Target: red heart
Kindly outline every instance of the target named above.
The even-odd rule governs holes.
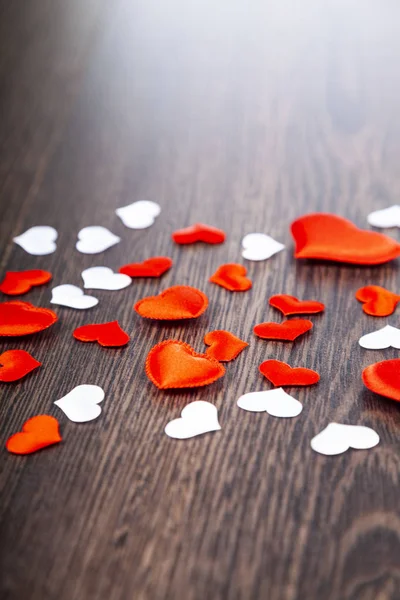
[[[303,216],[293,222],[291,226],[291,232],[296,244],[295,253],[295,258],[307,258],[327,260],[356,264],[367,265],[380,264],[391,260],[400,255],[400,244],[393,239],[380,233],[358,229],[350,220],[332,214],[316,213]]]
[[[35,359],[27,352],[23,350],[8,350],[0,355],[0,381],[5,382],[13,382],[21,379],[36,368],[40,367],[42,363],[39,362]]]
[[[235,359],[243,349],[250,345],[226,330],[216,330],[206,334],[204,338],[204,343],[210,347],[206,351],[206,355],[212,357],[221,362],[228,362]]]
[[[41,331],[49,327],[57,321],[58,317],[52,310],[38,307],[26,302],[20,301],[11,301],[0,303],[0,336],[23,336]]]
[[[362,308],[365,313],[369,315],[382,317],[391,315],[394,311],[397,305],[400,300],[400,296],[393,293],[380,286],[371,285],[358,289],[356,293],[356,299],[364,303]]]
[[[376,393],[399,402],[400,402],[400,359],[393,359],[383,361],[370,365],[363,370],[362,375],[363,382],[367,388]]]
[[[280,294],[271,297],[269,301],[270,305],[281,311],[285,316],[299,314],[315,314],[321,312],[325,309],[325,305],[322,303],[317,301],[309,300],[299,301],[296,297],[284,294]]]
[[[178,244],[191,244],[197,242],[202,242],[210,244],[219,244],[225,242],[226,235],[224,231],[217,228],[200,223],[197,223],[189,227],[175,231],[172,235],[172,239]]]
[[[21,431],[11,436],[6,443],[6,447],[9,452],[16,454],[29,454],[48,446],[62,441],[59,431],[59,423],[54,417],[47,415],[40,415],[31,418],[24,423]]]
[[[154,257],[146,260],[141,263],[133,263],[122,266],[119,270],[119,272],[127,275],[133,278],[136,277],[159,277],[172,267],[173,261],[167,257],[161,256],[159,257]]]
[[[276,360],[267,360],[262,363],[259,368],[260,372],[276,387],[287,386],[305,386],[314,384],[318,382],[320,378],[319,374],[315,371],[305,368],[293,368],[283,362]]]
[[[119,326],[118,321],[109,322],[100,324],[90,324],[79,327],[73,331],[73,335],[76,339],[85,342],[97,342],[104,347],[118,347],[126,345],[130,339],[129,335]]]
[[[246,277],[247,269],[239,264],[232,263],[221,265],[214,274],[210,277],[209,281],[217,284],[230,291],[245,291],[251,288],[252,284],[251,280]]]
[[[21,295],[27,293],[32,287],[39,286],[46,283],[51,280],[52,276],[49,272],[41,270],[28,270],[24,271],[14,272],[10,271],[6,273],[5,277],[0,285],[0,291],[8,295]]]
[[[205,354],[196,353],[190,345],[176,340],[167,340],[158,344],[151,349],[146,360],[146,373],[150,380],[160,389],[179,388],[187,388],[203,386],[207,385],[217,380],[225,374],[225,368],[215,359]]]
[[[203,314],[207,308],[208,304],[208,298],[203,292],[195,288],[188,286],[179,285],[168,288],[157,296],[152,296],[146,297],[140,300],[135,304],[134,309],[138,314],[145,318],[161,320],[175,320],[196,318]]]
[[[253,330],[257,336],[263,339],[269,339],[287,341],[293,341],[298,337],[302,335],[313,328],[313,323],[306,319],[293,319],[284,321],[281,323],[267,322],[256,325]]]

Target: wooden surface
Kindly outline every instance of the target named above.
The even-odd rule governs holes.
[[[80,271],[95,264],[113,267],[163,253],[174,258],[174,268],[159,281],[143,280],[120,292],[96,292],[100,305],[87,312],[58,307],[59,322],[46,332],[25,339],[1,341],[0,349],[20,348],[30,351],[44,366],[19,383],[1,386],[0,445],[31,416],[45,412],[59,418],[64,443],[27,457],[12,456],[2,449],[0,463],[1,600],[222,600],[393,600],[400,595],[399,407],[365,390],[359,375],[367,364],[399,355],[398,351],[362,351],[357,342],[361,334],[399,321],[399,311],[389,319],[367,317],[353,296],[357,288],[372,283],[399,290],[399,261],[372,269],[295,262],[289,228],[291,220],[309,211],[333,211],[365,227],[368,212],[400,202],[400,7],[396,1],[252,2],[93,0],[41,0],[21,2],[0,2],[0,202],[1,271],[43,267],[53,273],[55,283],[81,284]],[[143,366],[149,348],[167,338],[183,339],[201,352],[205,332],[224,327],[250,342],[250,348],[228,365],[225,377],[207,388],[179,393],[158,391],[146,378]],[[235,403],[241,393],[270,388],[257,366],[269,357],[316,369],[322,374],[318,386],[292,392],[305,406],[299,418],[285,420],[239,410]],[[268,297],[278,292],[326,302],[326,314],[313,317],[314,331],[294,344],[265,342],[252,336],[255,323],[281,318],[268,304]],[[164,325],[141,320],[131,309],[135,300],[175,284],[196,285],[210,296],[210,309],[196,322]],[[288,246],[285,251],[262,263],[245,263],[254,282],[251,292],[232,294],[207,281],[218,265],[241,260],[240,244],[243,234],[262,230]],[[372,426],[382,438],[376,449],[327,458],[311,451],[310,439],[331,421]],[[188,402],[202,399],[216,404],[223,430],[182,442],[166,438],[162,429]],[[106,393],[101,417],[90,424],[72,424],[52,402],[83,382],[100,385]],[[74,341],[71,331],[81,324],[117,319],[133,338],[128,348],[113,350]],[[171,231],[199,220],[226,229],[229,240],[220,247],[176,247],[171,241]],[[54,225],[60,233],[57,251],[46,257],[29,256],[11,240],[32,225]],[[151,229],[135,232],[124,227],[113,211],[143,197],[160,203],[163,212]],[[74,248],[79,229],[94,224],[107,226],[123,241],[99,256],[80,255]],[[23,299],[49,307],[51,285],[33,291]]]

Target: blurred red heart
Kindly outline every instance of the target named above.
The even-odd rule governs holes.
[[[324,304],[320,302],[312,300],[307,300],[299,301],[296,297],[284,294],[281,294],[270,297],[269,304],[282,312],[285,316],[297,314],[315,314],[323,311],[325,308]]]
[[[0,336],[23,336],[41,331],[49,327],[57,321],[58,317],[52,310],[44,308],[36,307],[29,303],[21,301],[10,301],[8,302],[0,303]]]
[[[236,336],[229,332],[224,330],[216,330],[206,334],[204,338],[204,343],[210,347],[206,351],[207,356],[210,356],[221,362],[228,362],[235,359],[243,349],[250,345]]]
[[[247,269],[242,265],[234,263],[221,265],[214,274],[210,277],[209,281],[214,283],[230,291],[246,291],[252,287],[252,283],[250,279],[245,276],[247,273]]]
[[[127,275],[133,278],[136,277],[159,277],[171,268],[173,261],[167,257],[161,256],[159,257],[154,257],[146,260],[141,263],[133,263],[122,266],[119,270],[119,272]]]
[[[130,339],[129,335],[121,328],[117,321],[110,322],[99,324],[90,324],[82,326],[74,330],[73,335],[77,340],[84,342],[98,342],[101,346],[108,347],[118,347],[126,345]]]
[[[302,335],[313,328],[313,323],[306,319],[293,319],[284,321],[281,323],[267,322],[256,325],[253,330],[257,336],[263,339],[268,339],[286,341],[293,341],[298,337]]]
[[[160,320],[174,320],[196,318],[203,314],[207,308],[208,304],[208,298],[203,292],[190,286],[177,285],[166,289],[158,295],[146,297],[140,300],[135,304],[134,309],[138,314],[145,318]]]
[[[366,286],[357,290],[356,295],[356,299],[363,303],[363,307],[362,308],[365,313],[369,315],[382,317],[391,315],[394,311],[397,305],[400,300],[400,296],[393,293],[380,286],[370,285],[372,286]]]
[[[319,374],[317,372],[310,369],[298,367],[294,368],[283,362],[276,360],[267,360],[260,365],[259,370],[268,380],[272,382],[275,387],[288,386],[305,386],[314,384],[318,382],[320,378]]]
[[[14,272],[10,271],[6,273],[5,277],[0,285],[0,291],[8,295],[21,295],[26,293],[33,287],[42,285],[51,280],[52,276],[49,272],[41,270],[28,270],[26,271],[18,271]]]
[[[21,379],[29,373],[43,364],[34,359],[28,352],[21,350],[8,350],[0,355],[0,382],[13,382]]]
[[[59,431],[59,425],[57,419],[48,415],[38,415],[27,420],[24,424],[21,431],[11,436],[6,443],[6,447],[9,452],[22,455],[29,454],[48,446],[62,441]]]
[[[372,364],[365,368],[361,375],[364,383],[367,388],[376,393],[399,402],[400,402],[400,359],[391,359]]]
[[[225,232],[217,228],[200,223],[197,223],[189,227],[175,231],[172,235],[172,239],[178,244],[191,244],[197,242],[202,242],[210,244],[219,244],[224,242],[226,237]]]

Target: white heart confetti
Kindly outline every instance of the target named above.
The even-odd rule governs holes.
[[[275,389],[248,393],[241,396],[237,401],[237,405],[244,410],[254,412],[266,412],[272,416],[286,418],[298,416],[302,412],[303,406],[299,401],[288,394],[280,387]]]
[[[13,241],[25,250],[28,254],[39,256],[51,254],[56,250],[56,244],[55,242],[58,236],[57,230],[49,226],[36,226],[32,227],[22,234],[14,238]]]
[[[115,273],[108,267],[99,266],[97,267],[92,267],[85,270],[81,273],[84,283],[84,289],[118,290],[125,288],[131,284],[132,280],[129,276],[121,273]]]
[[[314,437],[311,441],[311,446],[313,450],[321,454],[328,455],[336,455],[346,452],[349,448],[358,449],[368,449],[377,445],[380,440],[379,435],[371,428],[363,426],[358,426],[335,423],[330,423],[327,427]]]
[[[160,206],[154,202],[145,200],[141,200],[120,208],[116,209],[116,213],[120,218],[125,226],[132,229],[144,229],[150,227],[154,222],[156,217],[160,214],[161,210]]]
[[[79,252],[87,254],[96,254],[102,252],[120,242],[120,238],[104,227],[100,226],[88,226],[79,231],[78,236],[78,241],[76,244],[76,248]]]
[[[221,429],[218,420],[217,408],[211,403],[203,401],[195,401],[186,406],[181,413],[181,417],[171,421],[165,426],[165,432],[169,437],[177,439],[187,439],[207,432],[216,431]]]
[[[359,345],[366,349],[384,349],[392,347],[396,349],[400,349],[400,329],[389,325],[363,336],[359,340]]]
[[[242,245],[243,249],[242,253],[242,257],[248,260],[255,261],[264,261],[285,248],[285,246],[268,235],[261,233],[252,233],[245,236],[242,241]]]
[[[96,385],[91,385],[86,384],[77,386],[66,395],[60,399],[54,402],[66,415],[71,421],[79,423],[86,422],[96,419],[101,413],[101,407],[97,405],[104,399],[105,394],[102,388]]]
[[[82,289],[76,286],[68,284],[62,284],[64,285],[57,286],[52,289],[52,294],[51,303],[78,309],[88,309],[98,304],[98,299],[92,296],[85,295]]]
[[[369,214],[367,218],[369,224],[375,227],[382,228],[387,228],[400,227],[400,205],[395,205],[381,210],[375,211]]]

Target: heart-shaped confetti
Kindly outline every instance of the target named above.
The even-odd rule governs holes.
[[[5,294],[10,295],[21,295],[30,291],[34,287],[42,285],[50,281],[52,277],[51,273],[41,270],[29,270],[25,271],[19,271],[13,272],[11,271],[7,272],[5,277],[0,285],[0,291]]]
[[[295,258],[301,258],[316,259],[364,265],[371,265],[385,263],[400,255],[400,244],[395,240],[380,233],[362,230],[357,227],[350,221],[334,214],[316,213],[303,216],[292,223],[291,230],[296,245],[295,252]]]
[[[143,277],[159,277],[169,270],[173,266],[173,261],[168,257],[161,256],[159,257],[154,257],[146,260],[141,263],[133,263],[122,266],[119,270],[119,272],[132,278]]]
[[[400,329],[389,325],[383,327],[383,328],[365,335],[359,339],[359,345],[366,349],[384,349],[392,347],[396,349],[400,349]]]
[[[86,254],[96,254],[104,251],[121,241],[119,237],[115,235],[105,227],[101,226],[88,226],[79,231],[78,236],[78,241],[76,244],[76,249],[80,252]]]
[[[185,388],[204,386],[214,382],[225,374],[225,368],[215,359],[205,354],[199,354],[189,345],[183,342],[176,340],[167,340],[158,344],[152,348],[147,356],[145,369],[148,377],[158,388],[162,389]]]
[[[209,432],[216,431],[221,429],[218,419],[218,415],[216,407],[211,403],[203,401],[195,401],[184,407],[181,413],[181,417],[169,422],[165,428],[165,432],[169,437],[177,439],[187,439]]]
[[[267,339],[283,341],[293,341],[308,331],[312,329],[313,323],[306,319],[293,319],[284,321],[281,323],[269,322],[258,324],[253,329],[255,335],[263,339]]]
[[[63,397],[53,403],[59,407],[70,420],[77,423],[81,423],[91,421],[97,418],[101,413],[101,408],[99,405],[103,400],[105,396],[103,389],[96,385],[83,384],[76,387]]]
[[[210,277],[209,281],[214,283],[230,291],[246,291],[252,287],[252,283],[250,279],[246,277],[247,269],[242,265],[233,263],[229,263],[220,266],[214,274]]]
[[[92,296],[85,295],[82,289],[76,286],[68,284],[63,284],[52,289],[52,294],[51,303],[76,309],[81,310],[90,308],[98,304],[98,299]]]
[[[254,412],[266,412],[272,416],[286,418],[296,417],[302,412],[303,406],[299,401],[288,394],[280,387],[275,389],[248,393],[241,396],[237,401],[237,405],[244,410]]]
[[[116,209],[116,214],[122,221],[125,226],[131,229],[144,229],[150,227],[155,222],[155,218],[160,214],[161,210],[160,206],[154,202],[146,200],[140,200],[123,207]]]
[[[203,314],[207,308],[208,304],[208,298],[203,292],[193,287],[178,285],[166,289],[157,296],[152,296],[146,297],[140,300],[135,304],[134,309],[140,316],[151,319],[162,320],[175,320],[196,318]]]
[[[130,285],[132,280],[129,276],[119,273],[115,273],[108,267],[99,266],[97,267],[92,267],[85,270],[81,273],[84,283],[84,289],[91,289],[112,290],[112,291],[124,289]]]
[[[41,363],[35,359],[27,352],[23,350],[8,350],[0,355],[0,381],[8,383],[18,381],[37,368],[41,366]]]
[[[275,387],[290,386],[306,386],[315,384],[319,381],[320,377],[317,372],[307,368],[303,368],[299,367],[293,368],[289,365],[280,361],[271,359],[265,361],[260,365],[259,370]]]
[[[84,342],[97,342],[104,347],[120,347],[126,345],[130,339],[129,335],[119,326],[118,321],[109,322],[100,324],[90,324],[79,327],[73,331],[73,336],[78,340]]]
[[[377,433],[372,429],[368,427],[342,424],[336,423],[330,423],[327,427],[314,437],[311,441],[311,446],[313,450],[321,454],[328,455],[337,455],[346,452],[349,448],[358,449],[369,449],[377,445],[380,441]]]
[[[367,219],[369,224],[375,227],[382,228],[387,228],[400,227],[400,205],[394,205],[385,209],[375,211],[369,214]]]
[[[62,440],[59,430],[59,423],[54,417],[47,415],[38,415],[27,420],[24,424],[21,431],[13,435],[7,440],[6,445],[7,450],[11,453],[23,455],[29,454],[46,447],[61,442]]]
[[[285,248],[285,246],[268,235],[261,233],[249,233],[242,240],[242,257],[248,260],[255,261],[262,261],[268,259]]]
[[[221,362],[228,362],[234,360],[249,344],[227,331],[223,330],[216,330],[206,334],[204,338],[204,343],[210,347],[206,351],[206,355],[212,357]]]
[[[44,308],[37,307],[29,303],[21,301],[12,301],[8,302],[0,303],[0,336],[23,336],[39,332],[46,329],[52,325],[57,321],[58,317],[52,310]]]
[[[282,312],[285,316],[303,314],[316,314],[324,311],[325,305],[320,302],[312,300],[299,300],[294,296],[283,294],[271,296],[269,304]]]
[[[375,363],[365,368],[362,373],[362,378],[364,383],[367,388],[376,393],[399,402],[400,402],[400,359],[392,359]]]
[[[172,234],[172,238],[175,243],[183,245],[199,242],[210,244],[219,244],[225,242],[226,235],[224,231],[214,227],[200,223],[197,223],[189,227],[176,231]]]
[[[373,285],[369,286],[366,286],[357,290],[355,298],[363,303],[363,310],[366,314],[379,317],[388,316],[394,312],[397,305],[400,300],[400,296],[391,292],[380,286]]]
[[[22,234],[14,238],[13,241],[21,247],[28,253],[32,255],[39,256],[47,255],[53,253],[56,249],[56,244],[55,242],[58,236],[57,232],[53,227],[45,226],[34,226]]]

